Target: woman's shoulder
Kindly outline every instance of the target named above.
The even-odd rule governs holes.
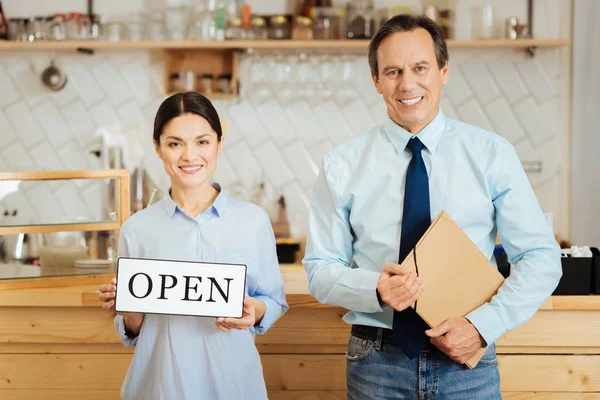
[[[231,213],[235,217],[243,217],[245,221],[254,222],[270,222],[269,217],[266,211],[261,207],[253,203],[238,199],[236,198],[228,197],[227,213]]]

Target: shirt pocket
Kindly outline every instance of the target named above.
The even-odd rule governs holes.
[[[257,288],[258,283],[257,280],[258,273],[257,272],[257,262],[256,258],[246,253],[229,251],[215,251],[215,262],[225,264],[239,264],[246,265],[246,294],[253,295]]]

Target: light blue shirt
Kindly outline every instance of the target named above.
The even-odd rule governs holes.
[[[429,181],[432,222],[443,209],[447,212],[484,254],[495,264],[493,253],[497,232],[511,263],[517,263],[509,276],[492,300],[465,316],[478,330],[488,345],[492,344],[506,332],[527,321],[553,292],[562,274],[559,249],[550,226],[542,212],[514,148],[503,138],[485,130],[445,117],[440,109],[434,120],[417,135],[427,148],[423,150]],[[379,303],[376,294],[377,283],[384,263],[398,263],[406,172],[412,155],[406,146],[412,135],[389,119],[382,124],[336,147],[324,156],[310,204],[308,243],[303,263],[308,275],[310,293],[321,302],[339,306],[352,310],[343,317],[347,323],[367,325],[392,329],[393,309]]]
[[[248,295],[265,302],[267,310],[259,325],[248,330],[220,331],[215,324],[215,318],[146,314],[139,336],[131,339],[125,334],[123,320],[118,314],[115,318],[115,326],[125,346],[137,346],[120,393],[123,399],[167,400],[218,399],[267,399],[260,358],[254,343],[254,333],[263,334],[288,308],[285,297],[272,226],[266,213],[258,206],[231,198],[222,189],[213,205],[195,218],[185,213],[168,195],[155,204],[131,216],[122,226],[119,243],[119,256],[129,257],[247,264],[246,290]]]

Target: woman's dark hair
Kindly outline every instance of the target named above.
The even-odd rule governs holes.
[[[219,117],[212,103],[204,96],[195,92],[186,92],[172,95],[163,101],[158,110],[154,122],[153,139],[157,145],[160,144],[160,137],[163,131],[165,125],[175,118],[185,114],[195,114],[207,120],[210,125],[217,135],[219,142],[222,138],[222,129]]]
[[[378,64],[377,53],[379,45],[386,37],[394,33],[403,32],[410,32],[420,28],[427,30],[433,39],[435,53],[439,69],[443,68],[449,60],[447,46],[441,27],[428,17],[424,16],[414,16],[407,14],[402,14],[393,17],[380,28],[375,34],[371,40],[368,51],[369,63],[372,74],[378,78]]]

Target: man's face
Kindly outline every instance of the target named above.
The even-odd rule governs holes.
[[[377,90],[382,96],[387,106],[389,117],[397,124],[413,134],[417,133],[433,120],[438,113],[442,86],[448,82],[448,63],[442,69],[438,68],[433,41],[429,33],[425,29],[419,28],[413,31],[394,33],[385,38],[379,45],[377,54],[378,58],[378,77],[372,76]]]

